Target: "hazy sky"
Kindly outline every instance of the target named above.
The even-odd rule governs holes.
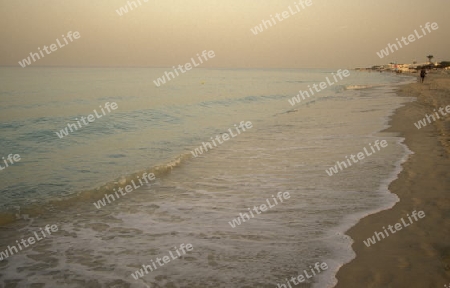
[[[437,61],[450,60],[450,0],[312,0],[312,5],[255,36],[249,29],[276,14],[287,10],[288,6],[295,7],[295,1],[289,0],[163,0],[140,0],[141,6],[119,17],[116,10],[128,4],[126,0],[0,0],[0,65],[10,65],[20,67],[18,62],[44,46],[54,43],[69,31],[78,31],[82,37],[37,61],[31,66],[55,65],[64,66],[141,66],[164,67],[187,63],[191,57],[204,50],[214,50],[216,57],[205,63],[202,67],[344,68],[361,67],[392,62],[411,63],[414,59],[424,63],[428,54],[434,55]],[[381,60],[375,53],[395,42],[395,38],[409,35],[427,22],[437,22],[440,28]]]

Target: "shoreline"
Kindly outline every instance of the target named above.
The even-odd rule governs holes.
[[[389,190],[401,199],[392,208],[370,215],[362,219],[345,233],[353,239],[352,249],[356,252],[356,258],[341,267],[336,276],[338,282],[334,287],[444,287],[450,277],[450,221],[445,222],[450,215],[450,200],[446,190],[450,185],[449,159],[450,149],[450,115],[419,129],[413,124],[440,107],[450,105],[450,75],[429,74],[424,83],[413,83],[400,86],[397,92],[399,96],[416,97],[416,101],[408,103],[396,110],[389,123],[391,127],[382,131],[396,134],[405,139],[403,143],[413,152],[402,165],[403,169],[396,180],[389,184]],[[362,242],[373,236],[375,231],[382,231],[382,227],[394,223],[414,210],[426,212],[426,218],[368,248]]]

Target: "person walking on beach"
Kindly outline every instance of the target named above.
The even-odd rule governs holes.
[[[425,68],[422,68],[420,74],[421,79],[421,83],[425,82],[424,81],[424,79],[427,73],[426,72]]]

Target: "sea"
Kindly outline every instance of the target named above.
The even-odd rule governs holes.
[[[396,87],[416,80],[404,75],[349,70],[350,75],[292,106],[289,101],[301,91],[332,78],[338,69],[193,69],[157,87],[153,82],[171,68],[124,68],[0,67],[0,165],[4,168],[0,173],[0,287],[234,287],[289,287],[286,280],[310,272],[316,263],[326,263],[329,268],[293,287],[334,287],[337,270],[356,256],[351,247],[353,240],[344,233],[365,216],[391,207],[399,200],[387,187],[397,176],[411,152],[398,134],[383,132],[395,110],[414,98],[396,96]],[[346,157],[359,152],[377,140],[387,140],[388,146],[330,177],[325,171]],[[93,204],[146,173],[154,173],[154,180],[98,207]],[[193,249],[178,257],[135,279],[132,274],[183,245],[191,244]],[[229,223],[250,209],[275,200],[279,192],[288,192],[290,197],[234,227]],[[61,138],[57,134],[68,125],[103,109],[106,103],[116,102],[117,107]],[[58,231],[20,250],[17,243],[33,236],[48,225],[57,225]],[[236,135],[194,157],[192,151],[215,138],[229,133],[230,128]],[[236,129],[242,121],[251,121],[252,128],[237,134]],[[20,154],[20,160],[5,167],[4,160],[10,155]]]

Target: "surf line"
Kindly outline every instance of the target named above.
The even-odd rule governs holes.
[[[154,181],[155,177],[154,173],[148,173],[146,172],[142,174],[142,177],[138,176],[136,176],[140,184],[141,185],[136,185],[133,178],[133,180],[131,180],[131,184],[125,186],[125,193],[123,187],[119,187],[117,192],[115,188],[113,188],[115,194],[118,200],[120,197],[118,193],[119,192],[123,196],[127,195],[127,193],[130,193],[142,186],[144,185],[142,181],[143,180],[144,180],[146,184],[151,184],[147,181]],[[109,194],[103,194],[105,195],[102,199],[95,202],[93,204],[97,209],[101,209],[103,207],[107,205],[106,201],[108,201],[108,203],[114,202],[116,199],[113,194],[113,193]],[[133,184],[133,186],[130,185]]]

